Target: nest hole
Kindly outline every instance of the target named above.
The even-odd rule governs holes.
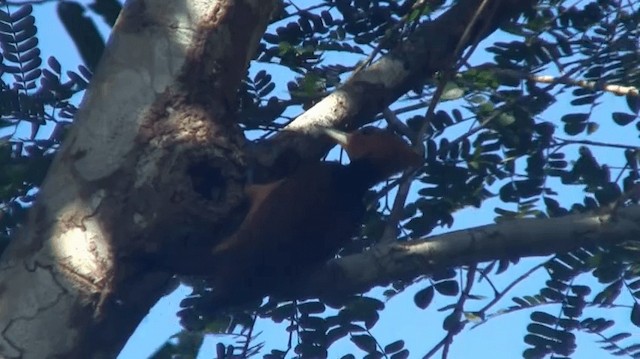
[[[187,173],[192,182],[192,190],[207,200],[214,201],[220,200],[224,193],[226,181],[220,169],[204,161],[199,161],[191,164],[188,168]]]

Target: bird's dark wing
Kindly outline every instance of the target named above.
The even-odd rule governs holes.
[[[351,236],[358,223],[363,211],[361,200],[363,196],[342,192],[339,181],[345,168],[337,163],[327,162],[301,168],[292,176],[271,184],[255,186],[248,190],[252,204],[248,214],[236,233],[216,246],[213,250],[215,259],[213,276],[217,286],[221,290],[233,291],[234,287],[242,286],[260,291],[265,291],[279,285],[273,281],[285,281],[300,275],[305,271],[316,268],[330,259]]]

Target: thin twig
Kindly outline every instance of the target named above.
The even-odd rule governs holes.
[[[477,264],[472,264],[467,271],[465,287],[460,296],[450,316],[456,314],[460,326],[456,331],[449,330],[443,339],[430,350],[423,358],[424,359],[430,358],[442,348],[443,352],[442,358],[446,359],[448,355],[450,345],[457,334],[462,331],[467,321],[459,321],[464,311],[464,305],[470,294],[474,281],[477,268]]]
[[[397,230],[412,182],[412,178],[416,171],[410,170],[404,173],[394,201],[393,208],[391,212],[381,239],[382,243],[392,242],[396,235]],[[430,121],[434,114],[437,105],[445,89],[447,83],[450,79],[453,73],[461,66],[462,62],[460,62],[449,71],[444,71],[427,109],[424,121],[414,140],[414,148],[424,155],[424,151],[423,140],[429,127]],[[479,6],[472,19],[467,25],[463,34],[456,46],[454,57],[458,54],[469,39],[471,35],[471,30],[478,20],[486,7],[488,0],[484,0]],[[390,111],[384,114],[385,118],[393,118],[394,114]],[[466,56],[470,56],[473,51],[469,51]],[[490,17],[494,14],[487,14]],[[475,49],[474,45],[471,50]]]
[[[485,314],[487,310],[488,310],[496,304],[508,293],[518,284],[528,278],[532,274],[536,271],[544,267],[547,262],[543,262],[533,267],[513,281],[499,293],[486,305],[478,311],[478,312],[482,318],[485,318]],[[481,322],[471,327],[471,329],[475,328],[487,322],[487,318]]]
[[[634,150],[640,150],[640,146],[635,146],[603,142],[587,140],[580,140],[566,139],[555,137],[554,140],[561,142],[560,145],[572,145],[574,144],[587,145],[605,147],[614,148]]]
[[[383,110],[382,115],[385,120],[391,128],[410,139],[414,139],[415,135],[414,131],[413,131],[403,122],[397,117],[397,113],[393,111],[388,107]]]
[[[253,332],[257,318],[257,314],[255,313],[252,315],[252,319],[251,324],[249,328],[249,332],[247,333],[245,342],[242,351],[242,358],[248,358],[249,346],[252,339]]]

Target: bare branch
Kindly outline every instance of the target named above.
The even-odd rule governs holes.
[[[539,219],[535,218],[521,219],[457,231],[424,239],[377,246],[366,252],[334,260],[310,279],[303,295],[310,297],[332,297],[339,295],[366,291],[376,286],[385,286],[393,281],[413,279],[423,276],[428,276],[437,269],[465,265],[497,259],[542,256],[558,253],[590,245],[609,245],[627,240],[636,242],[640,236],[640,206],[630,206],[617,212],[576,214],[558,218]]]
[[[627,86],[603,83],[596,81],[578,80],[570,78],[567,74],[558,77],[549,75],[535,75],[510,69],[498,68],[492,65],[483,65],[475,68],[478,69],[483,69],[522,80],[528,80],[540,83],[551,84],[561,84],[573,86],[596,91],[602,91],[609,92],[615,95],[622,96],[640,96],[640,91],[635,86]]]

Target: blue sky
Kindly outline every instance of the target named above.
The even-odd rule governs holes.
[[[425,311],[415,307],[412,300],[414,292],[428,285],[427,280],[413,286],[388,302],[379,322],[371,333],[384,345],[403,338],[413,357],[421,356],[443,337],[444,333],[441,328],[442,319],[449,312],[438,312],[436,309],[455,302],[456,298],[437,297],[433,304]],[[496,359],[519,357],[526,346],[522,340],[529,322],[529,311],[523,311],[494,319],[471,331],[467,330],[456,337],[449,358],[488,357]],[[175,314],[182,297],[190,291],[186,288],[180,288],[174,293],[164,298],[151,310],[120,355],[120,359],[146,358],[170,336],[180,330]],[[52,54],[68,69],[74,69],[81,62],[73,45],[61,26],[55,14],[55,3],[50,2],[36,6],[36,17],[44,60]],[[625,111],[624,99],[606,95],[605,102],[591,119],[597,120],[602,117],[600,130],[588,139],[629,144],[637,144],[637,132],[626,130],[611,124],[607,110],[616,107],[621,111]],[[438,229],[435,234],[492,223],[495,216],[493,208],[501,202],[494,199],[484,203],[481,209],[470,208],[455,213],[456,222],[452,228]],[[256,332],[263,332],[258,339],[267,343],[265,350],[286,348],[287,335],[282,326],[263,320],[258,322]],[[503,308],[511,304],[509,297],[534,294],[547,277],[542,270],[515,288],[496,309]],[[608,356],[606,352],[598,348],[597,338],[580,335],[578,340],[579,348],[573,358],[600,358]],[[507,273],[491,277],[498,288],[502,288],[531,267],[539,263],[542,259],[525,259]],[[595,311],[589,312],[592,317],[607,316],[619,323],[616,329],[608,333],[613,335],[618,331],[637,332],[637,328],[621,325],[628,322],[629,311],[619,310]],[[342,340],[332,347],[331,357],[337,357],[350,352],[359,357],[365,355],[347,340]],[[560,98],[557,104],[544,114],[544,118],[557,124],[561,116],[569,111],[568,101],[564,101]],[[582,197],[581,188],[562,189],[561,204],[568,205]],[[211,358],[215,344],[219,341],[231,342],[224,337],[208,337],[199,358]],[[476,285],[473,293],[491,298],[493,292],[485,285]],[[490,60],[486,54],[478,53],[471,58],[470,63],[479,64]],[[595,149],[595,154],[612,155],[609,149]],[[578,147],[574,146],[565,151],[568,156],[576,155]],[[276,95],[285,94],[284,80],[278,87]],[[274,72],[274,78],[288,77],[286,73]],[[545,308],[550,313],[556,313],[559,308],[553,308]],[[105,35],[109,29],[98,21]],[[585,282],[598,288],[593,280]],[[468,302],[466,309],[473,310],[473,306]],[[274,66],[270,71],[283,71]],[[371,292],[380,294],[381,290],[377,289]],[[447,109],[448,103],[438,109]],[[516,210],[506,205],[500,207]],[[480,300],[477,307],[484,305]],[[339,61],[345,59],[329,59]]]

